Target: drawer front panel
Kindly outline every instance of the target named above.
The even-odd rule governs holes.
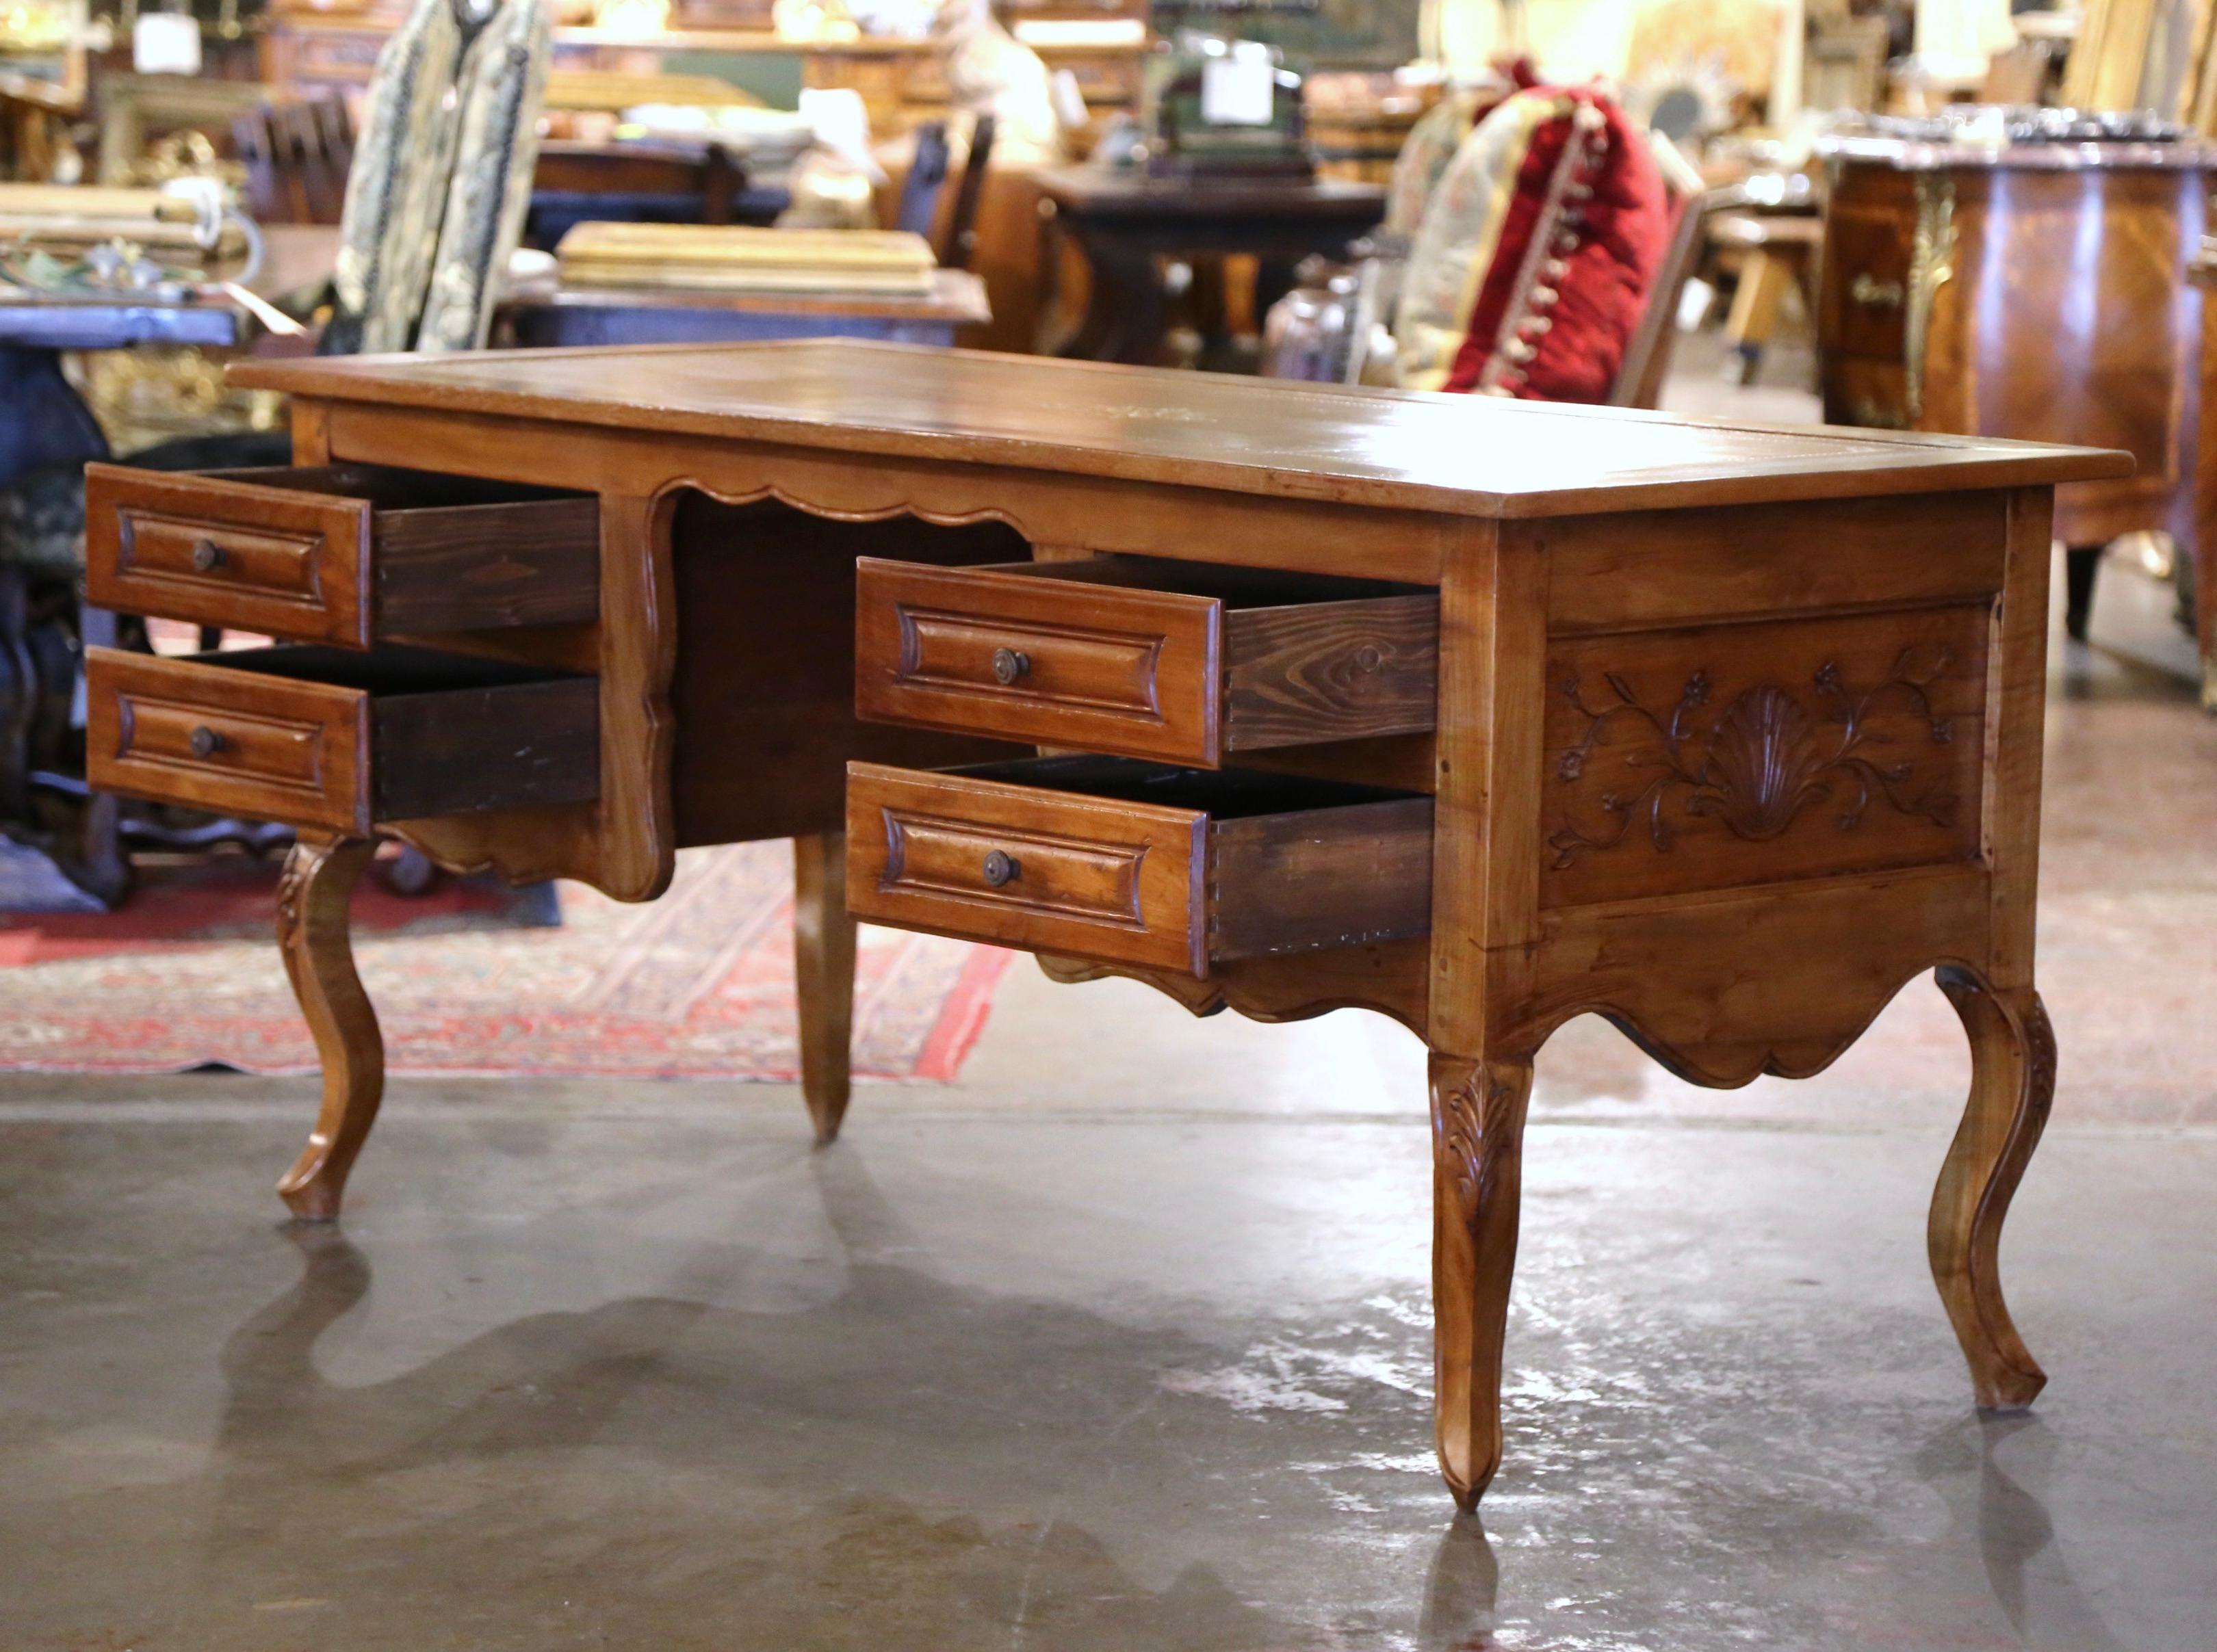
[[[371,629],[364,583],[372,527],[368,502],[201,477],[91,465],[87,471],[87,595],[95,604],[126,612],[232,626],[293,639],[367,646]]]
[[[361,691],[323,684],[269,678],[213,664],[93,649],[87,656],[89,779],[95,787],[253,818],[364,832],[370,828],[367,784],[368,697]]]
[[[942,776],[855,762],[849,767],[849,905],[857,916],[1033,950],[1144,964],[1206,973],[1207,946],[1201,888],[1208,817],[1197,811],[1049,792],[957,775]]]
[[[889,890],[979,899],[1045,915],[1138,928],[1144,924],[1139,874],[1150,845],[1081,841],[1014,828],[949,820],[888,808],[885,812],[887,864],[880,879]]]
[[[857,710],[862,718],[1206,766],[1220,761],[1218,676],[1222,610],[1213,600],[1153,590],[1113,589],[991,571],[866,561],[858,566]]]

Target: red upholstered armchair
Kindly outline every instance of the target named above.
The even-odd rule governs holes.
[[[1377,307],[1392,322],[1392,380],[1409,388],[1652,407],[1666,371],[1679,296],[1700,250],[1701,221],[1714,204],[1674,153],[1664,157],[1599,89],[1528,87],[1484,110],[1442,167],[1436,155],[1405,154],[1395,182],[1396,201],[1411,195],[1423,202],[1399,268],[1343,282],[1350,294],[1383,288],[1398,294]],[[1359,378],[1366,350],[1358,344],[1328,359],[1348,366],[1345,373],[1303,371],[1293,349],[1277,356],[1291,376]]]
[[[1677,214],[1652,148],[1614,102],[1595,88],[1531,88],[1504,102],[1465,140],[1433,192],[1415,239],[1393,324],[1400,383],[1405,387],[1590,403],[1606,403],[1664,267]]]

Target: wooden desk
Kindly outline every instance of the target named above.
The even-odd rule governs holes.
[[[378,1105],[381,1045],[349,959],[345,897],[378,831],[405,837],[445,865],[580,878],[625,900],[658,895],[682,844],[797,836],[805,1088],[820,1137],[840,1126],[855,912],[1041,951],[1058,977],[1130,974],[1188,1006],[1288,1020],[1356,1004],[1399,1019],[1431,1049],[1440,1461],[1456,1498],[1473,1504],[1499,1462],[1501,1348],[1516,1232],[1522,1125],[1536,1051],[1572,1014],[1602,1013],[1671,1071],[1715,1086],[1823,1069],[1911,977],[1936,968],[1972,1039],[1974,1082],[1931,1209],[1930,1260],[1983,1405],[2022,1406],[2045,1381],[2008,1319],[1994,1268],[2001,1222],[2048,1108],[2055,1060],[2033,963],[2051,489],[2123,472],[2122,454],[1910,435],[1698,425],[1620,410],[1364,391],[829,341],[745,347],[249,364],[238,379],[294,394],[300,465],[398,465],[470,476],[295,474],[284,487],[96,471],[91,558],[96,597],[327,644],[276,661],[94,659],[90,735],[101,785],[288,819],[304,829],[280,897],[279,938],[326,1064],[324,1113],[283,1193],[302,1215],[330,1217]],[[987,774],[933,771],[989,754],[1016,762]],[[1034,742],[1122,757],[1028,759]]]
[[[1259,260],[1255,307],[1258,316],[1292,287],[1294,270],[1301,259],[1318,253],[1338,259],[1383,219],[1386,193],[1381,186],[1325,179],[1173,179],[1081,166],[1048,170],[1038,175],[1039,186],[1057,224],[1076,241],[1090,268],[1091,288],[1084,318],[1069,336],[1053,344],[1053,354],[1143,365],[1159,362],[1170,316],[1160,262],[1167,258],[1248,255]]]
[[[948,346],[960,328],[988,324],[992,318],[981,279],[963,270],[936,270],[932,293],[925,297],[830,293],[734,293],[677,290],[566,287],[553,279],[520,285],[504,302],[500,317],[519,346],[547,347],[682,342],[725,343],[835,336]]]

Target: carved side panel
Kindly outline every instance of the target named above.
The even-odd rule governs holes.
[[[1989,606],[1983,601],[1935,608],[1583,638],[1550,647],[1545,733],[1542,905],[1554,907],[1967,860],[1979,854]]]

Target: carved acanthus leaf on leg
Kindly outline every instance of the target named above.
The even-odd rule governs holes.
[[[1440,1464],[1450,1490],[1464,1509],[1473,1509],[1499,1465],[1502,1450],[1500,1402],[1503,1345],[1516,1248],[1521,1182],[1521,1141],[1531,1078],[1530,1063],[1473,1060],[1435,1053],[1430,1063],[1435,1176],[1436,1425]]]

